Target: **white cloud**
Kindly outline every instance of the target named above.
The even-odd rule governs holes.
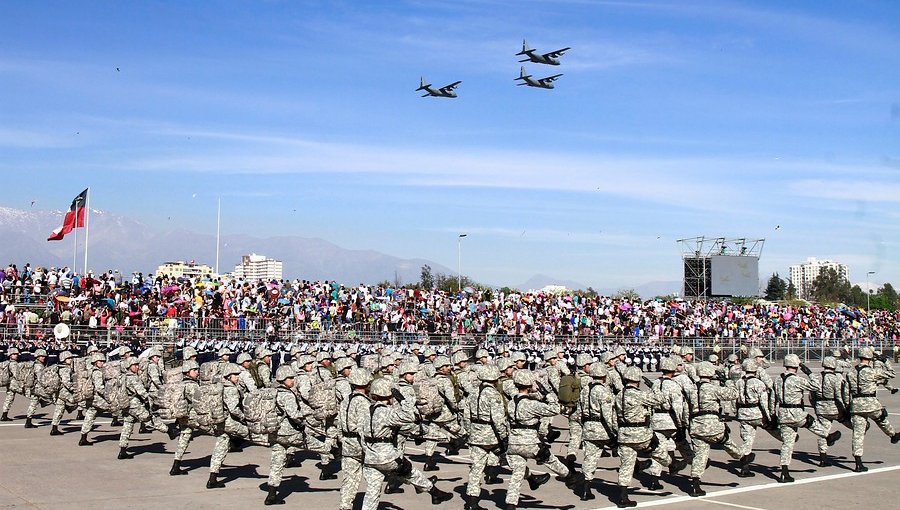
[[[832,180],[808,179],[796,181],[790,184],[790,189],[797,194],[812,197],[827,199],[872,201],[877,202],[900,202],[900,181],[848,180]]]

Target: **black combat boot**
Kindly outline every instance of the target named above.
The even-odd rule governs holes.
[[[63,435],[63,433],[59,430],[57,425],[53,425],[51,428],[50,435],[52,436],[56,436]]]
[[[384,492],[386,494],[399,494],[405,492],[401,486],[402,482],[395,480],[390,480],[386,485]]]
[[[8,414],[9,413],[5,412],[0,415],[0,422],[3,422],[12,421],[8,416]]]
[[[91,442],[87,439],[88,434],[81,434],[80,441],[79,439],[78,446],[93,446],[93,442]]]
[[[485,507],[480,506],[480,501],[478,496],[471,496],[467,494],[463,496],[464,504],[464,510],[487,510],[483,508]]]
[[[819,456],[819,461],[818,466],[821,467],[827,467],[831,464],[829,459],[826,453],[820,453]]]
[[[795,481],[793,477],[791,477],[789,470],[789,466],[785,465],[781,465],[781,473],[777,481],[780,483],[791,483]]]
[[[563,480],[567,488],[573,489],[581,482],[583,478],[581,473],[570,469],[569,473]]]
[[[574,455],[569,454],[566,458],[564,463],[570,472],[574,471],[575,469],[575,463],[576,459],[575,455]]]
[[[285,501],[278,497],[278,487],[269,487],[267,496],[264,502],[265,506],[277,505],[281,505],[285,503]]]
[[[120,418],[116,417],[113,417],[113,418],[110,425],[112,426],[110,427],[118,427],[122,426],[122,422]]]
[[[437,505],[450,500],[454,496],[450,493],[442,491],[437,487],[435,483],[437,479],[435,476],[429,479],[432,483],[432,488],[428,491],[431,496],[431,501],[433,505]]]
[[[180,432],[176,424],[168,424],[166,432],[170,440],[173,440],[177,438],[180,434]]]
[[[499,473],[500,469],[499,466],[492,466],[485,469],[485,484],[490,485],[501,484],[504,482],[499,478]]]
[[[229,453],[237,453],[243,451],[242,440],[235,438],[231,438],[229,444]]]
[[[76,420],[84,420],[84,412],[80,409],[79,409],[76,416]]]
[[[647,459],[643,459],[645,460],[640,460],[636,461],[633,472],[633,475],[636,476],[641,473],[645,470],[651,466],[651,460]]]
[[[186,475],[187,471],[180,469],[181,461],[179,460],[174,460],[171,468],[168,474],[171,476]]]
[[[611,450],[603,449],[601,453],[601,458],[607,458],[612,456]]]
[[[620,493],[618,501],[616,503],[618,508],[623,508],[636,507],[637,503],[629,499],[628,494],[628,487],[620,487]]]
[[[150,433],[150,431],[147,427],[145,423],[140,423],[139,429],[138,433],[142,434],[146,434]]]
[[[27,417],[25,423],[24,428],[37,428],[37,426],[32,423],[32,419],[31,417]]]
[[[700,478],[691,478],[691,486],[688,495],[692,497],[696,497],[705,496],[706,492],[701,488],[700,483]]]
[[[891,388],[890,391],[891,395],[893,395],[897,394],[898,390],[897,388]]]
[[[592,493],[591,482],[590,480],[584,480],[581,485],[581,492],[580,497],[581,501],[589,501],[595,499],[595,495]]]
[[[285,468],[298,468],[302,466],[302,460],[301,456],[295,453],[296,454],[291,454],[287,455],[285,462]]]
[[[205,488],[209,489],[224,488],[225,484],[217,480],[217,473],[213,473],[211,472]]]
[[[656,491],[664,489],[663,487],[659,482],[659,476],[650,476],[646,486],[647,489]]]
[[[538,488],[549,480],[551,476],[548,472],[543,474],[531,474],[526,477],[530,488],[533,491],[537,490]]]
[[[841,436],[841,432],[839,431],[835,431],[827,435],[826,438],[826,442],[829,447],[834,445],[840,438]]]
[[[890,438],[892,444],[898,444],[896,443],[900,442],[900,432],[896,432],[891,436],[891,440]]]
[[[854,472],[860,473],[863,472],[867,472],[868,468],[863,464],[862,457],[860,456],[854,456],[855,461],[855,465]]]
[[[133,459],[134,455],[127,452],[127,448],[121,447],[120,447],[117,459],[122,460],[126,460]]]
[[[739,461],[739,469],[737,475],[738,477],[745,478],[753,477],[754,475],[750,470],[750,465],[755,459],[755,453],[751,453],[743,456]]]
[[[438,471],[439,469],[437,465],[436,458],[436,454],[432,454],[426,461],[423,468],[423,471],[428,472]]]
[[[547,442],[550,443],[554,443],[561,436],[561,432],[551,427],[548,432],[547,437]]]
[[[320,469],[319,480],[333,480],[338,478],[336,473],[333,472],[327,464],[323,464]]]

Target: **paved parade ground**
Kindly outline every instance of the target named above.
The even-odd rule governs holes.
[[[38,429],[24,429],[25,399],[18,395],[10,414],[16,421],[0,423],[0,508],[94,509],[119,508],[234,508],[263,507],[270,457],[268,448],[254,446],[228,456],[220,476],[228,484],[225,489],[205,490],[213,439],[199,436],[191,444],[182,465],[190,471],[187,476],[168,476],[175,445],[164,433],[136,434],[131,442],[134,460],[116,460],[118,431],[111,428],[109,419],[101,419],[91,438],[99,442],[92,447],[77,447],[80,422],[63,420],[64,436],[50,437],[48,420],[53,407],[42,408],[37,415]],[[836,465],[818,468],[814,435],[802,430],[791,468],[796,483],[780,484],[775,481],[779,445],[765,433],[757,435],[755,478],[741,479],[735,476],[731,461],[723,451],[713,451],[710,468],[703,479],[707,497],[697,499],[684,496],[688,485],[687,468],[676,479],[663,475],[663,491],[638,490],[630,496],[642,506],[653,506],[676,510],[704,508],[766,510],[789,508],[795,510],[827,508],[900,508],[900,445],[893,445],[874,425],[867,434],[864,460],[870,469],[867,473],[854,474],[850,445],[850,431],[838,425],[844,436],[832,449]],[[596,500],[584,503],[560,481],[552,480],[532,494],[524,484],[520,508],[592,509],[614,508],[615,474],[619,459],[603,458],[595,483]],[[321,509],[338,508],[340,480],[318,481],[317,459],[308,458],[300,468],[287,469],[281,488],[286,495],[286,506]],[[455,498],[443,506],[461,510],[464,485],[468,475],[466,449],[461,455],[439,465],[438,475],[440,488],[453,491]],[[407,485],[404,494],[382,496],[381,508],[417,509],[431,507],[429,495],[418,495]],[[484,485],[482,506],[488,509],[502,508],[508,472],[501,475],[505,485]],[[878,396],[887,407],[894,427],[900,426],[900,394],[893,396],[881,388]],[[408,450],[415,466],[422,468],[422,451],[413,446]],[[553,453],[565,456],[566,430],[554,445]],[[738,441],[736,424],[731,424],[732,436]],[[354,508],[359,508],[363,500],[360,492]],[[556,426],[565,427],[563,419],[557,418]],[[640,478],[631,484],[637,489]]]

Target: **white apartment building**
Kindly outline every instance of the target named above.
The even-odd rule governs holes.
[[[828,268],[834,269],[843,279],[849,281],[849,271],[847,265],[832,261],[826,260],[818,260],[814,257],[809,257],[805,263],[790,266],[790,279],[797,290],[799,299],[810,299],[812,290],[813,283],[822,270]]]
[[[283,272],[282,261],[270,259],[262,255],[250,254],[241,257],[241,263],[235,266],[234,277],[239,279],[250,280],[263,280],[282,279]]]
[[[170,261],[162,264],[157,268],[156,274],[173,278],[187,277],[188,278],[205,277],[212,276],[215,271],[211,266],[204,264],[197,263],[193,261],[188,262],[182,261]]]

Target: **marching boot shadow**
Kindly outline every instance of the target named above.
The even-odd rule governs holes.
[[[149,453],[153,453],[170,455],[174,455],[174,452],[168,452],[166,449],[166,443],[162,442],[158,442],[145,445],[130,447],[130,452],[136,455],[140,455]]]
[[[227,483],[242,478],[253,478],[257,479],[268,478],[264,475],[261,475],[258,471],[259,466],[255,464],[247,464],[247,465],[228,467],[227,469],[224,465],[220,471],[220,481]]]
[[[197,458],[183,459],[181,464],[182,468],[189,472],[192,471],[204,468],[209,466],[211,461],[211,455],[206,455],[208,456]]]

